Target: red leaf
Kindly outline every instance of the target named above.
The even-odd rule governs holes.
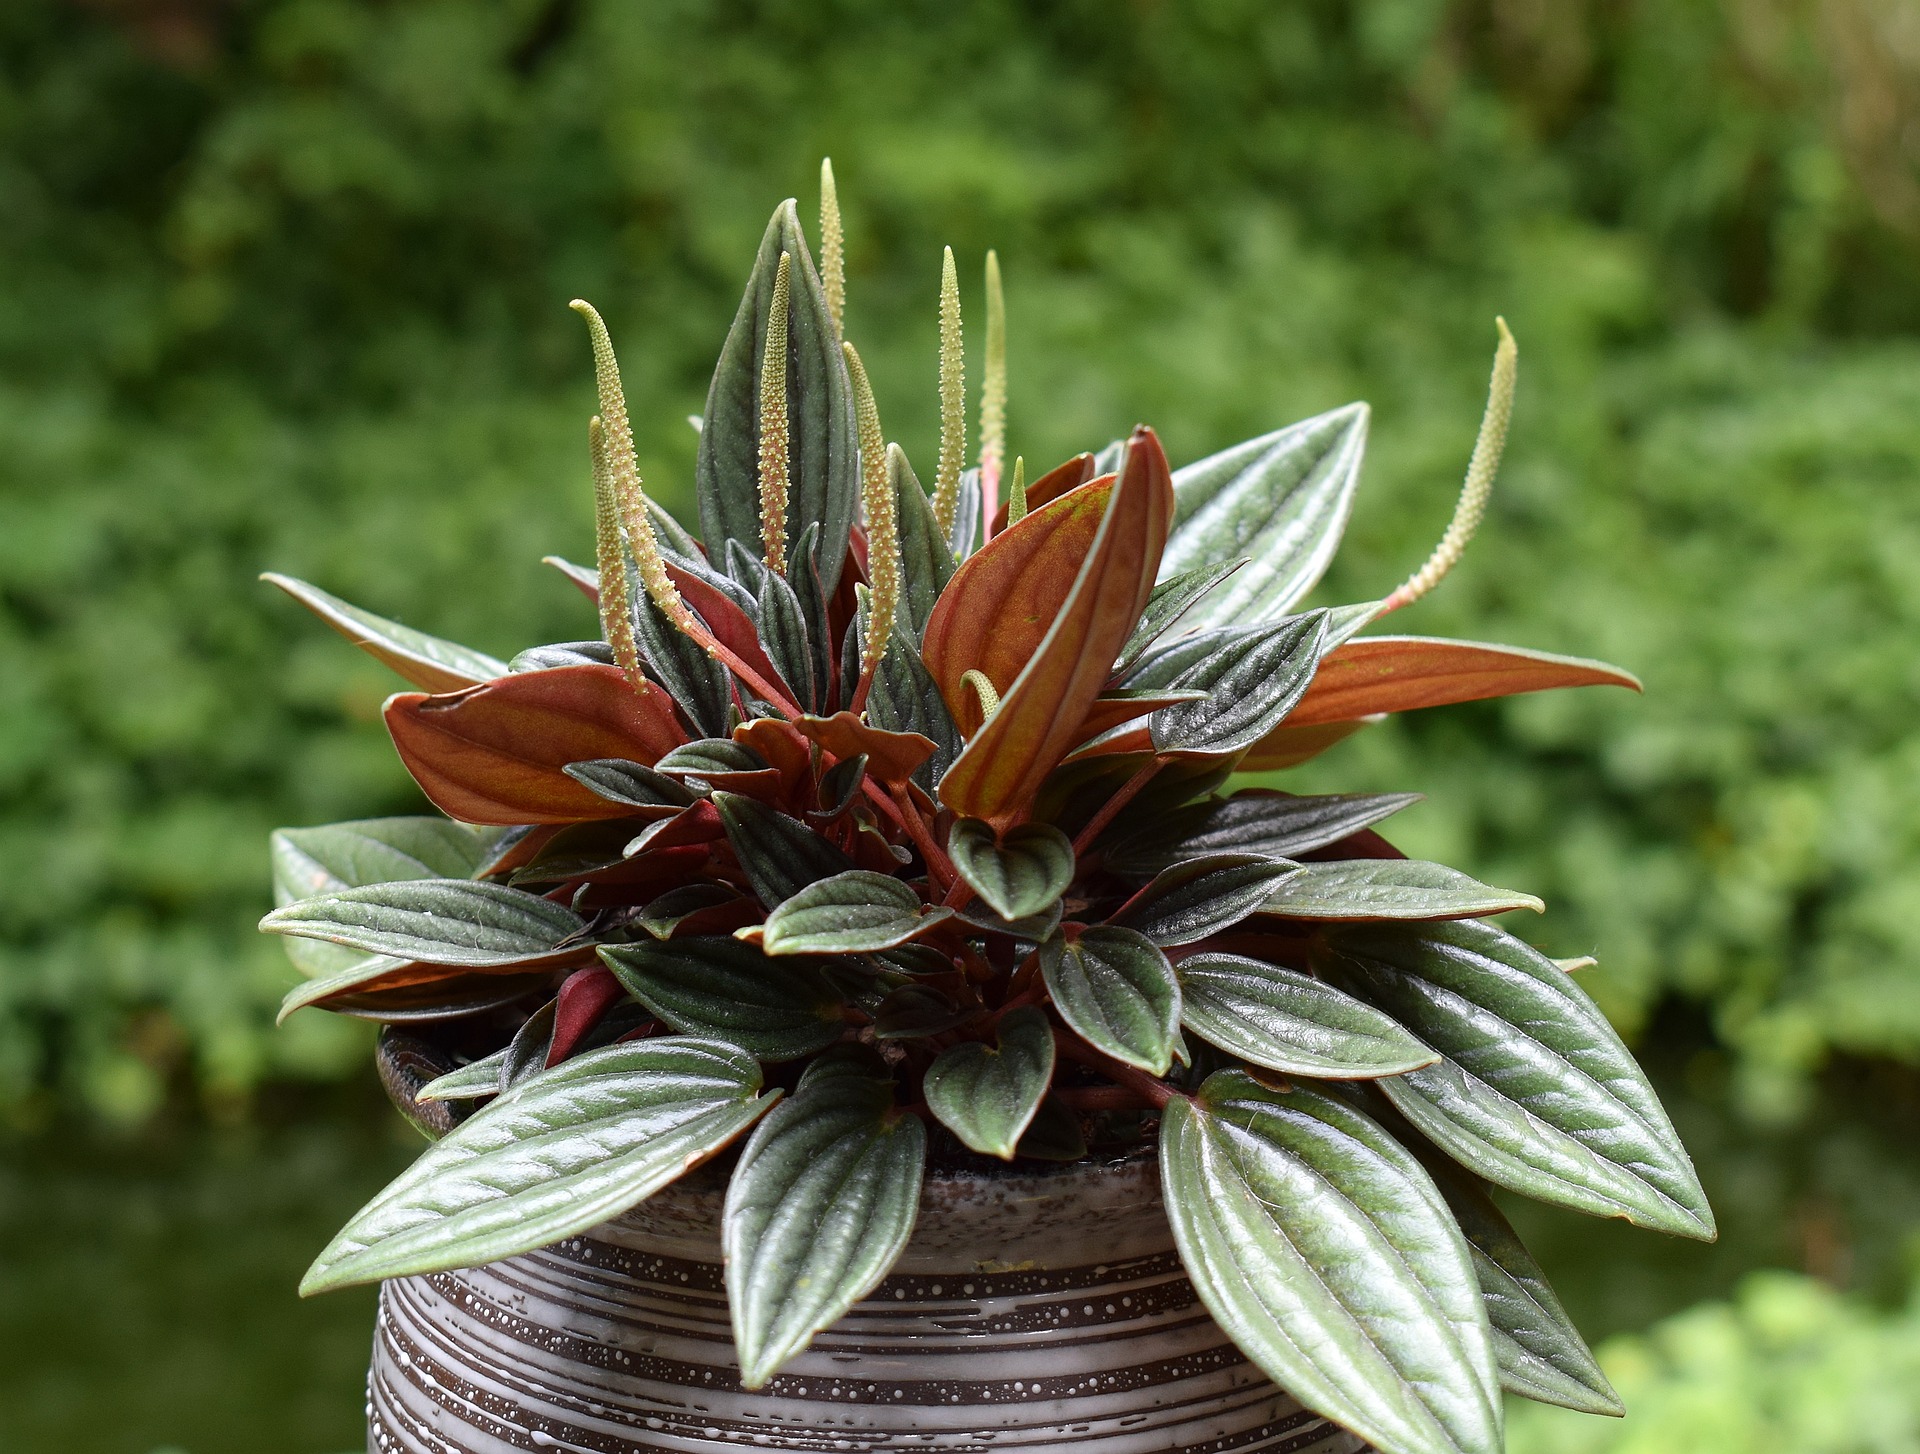
[[[629,816],[633,810],[600,797],[561,771],[567,763],[600,758],[624,758],[650,764],[687,738],[675,721],[670,699],[653,683],[637,694],[616,667],[592,664],[510,675],[488,684],[450,695],[398,694],[385,703],[384,716],[404,763],[431,800],[452,818],[473,823],[502,824],[554,823]]]
[[[998,536],[967,562],[988,561],[990,567],[973,578],[987,583],[1005,575],[995,558],[1004,550],[1044,581],[1072,558],[1074,537],[1084,498],[1106,496],[1096,530],[1056,611],[1046,618],[1043,635],[1002,697],[998,711],[979,730],[939,784],[940,798],[952,810],[1005,827],[1023,819],[1046,776],[1066,755],[1150,595],[1173,516],[1174,498],[1166,457],[1153,431],[1141,426],[1134,431],[1120,477],[1114,485],[1087,484]],[[971,638],[998,653],[1001,637],[1019,635],[1019,624],[996,620],[995,602],[968,586],[951,615],[984,618],[949,623],[950,636]],[[1058,511],[1062,517],[1046,535],[1063,544],[1038,553],[1019,544],[1028,523]],[[934,612],[936,619],[963,578],[958,571]],[[949,671],[959,658],[948,654]]]
[[[1027,486],[1026,495],[1029,513],[1093,479],[1095,475],[1095,455],[1083,453],[1054,468]],[[1009,507],[1003,504],[994,518],[993,533],[996,537],[1008,528]]]
[[[737,724],[732,733],[733,740],[754,749],[780,772],[788,795],[793,797],[802,783],[810,784],[812,780],[812,744],[789,723],[769,718],[756,718]]]
[[[867,772],[882,782],[903,782],[936,751],[934,742],[920,734],[891,732],[870,726],[846,710],[827,718],[808,716],[797,719],[793,729],[842,761],[865,753],[868,757]]]
[[[625,991],[611,971],[600,965],[576,971],[563,982],[558,992],[553,1033],[545,1064],[549,1068],[565,1060],[605,1013],[625,995]]]
[[[541,562],[551,565],[561,572],[590,600],[597,605],[599,598],[598,573],[596,569],[577,565],[559,556],[544,556]]]
[[[976,693],[962,684],[967,670],[979,670],[1003,696],[1031,659],[1059,615],[1094,542],[1116,489],[1114,476],[1106,476],[1074,490],[995,537],[960,566],[933,607],[922,642],[922,658],[964,735],[977,731],[983,717]]]
[[[1322,660],[1309,691],[1282,726],[1288,728],[1354,720],[1374,714],[1459,703],[1562,687],[1613,685],[1642,690],[1638,678],[1606,663],[1498,645],[1420,637],[1375,637],[1350,640]]]

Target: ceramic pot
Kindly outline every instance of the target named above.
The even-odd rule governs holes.
[[[508,1451],[833,1451],[1010,1448],[1033,1454],[1143,1454],[1147,1451],[1355,1454],[1362,1442],[1307,1411],[1248,1364],[1202,1308],[1174,1252],[1151,1155],[1111,1163],[929,1174],[913,1241],[894,1273],[760,1391],[743,1391],[736,1378],[717,1231],[725,1185],[718,1174],[697,1173],[588,1235],[483,1268],[391,1281],[383,1287],[369,1380],[369,1450],[385,1454],[504,1454]]]

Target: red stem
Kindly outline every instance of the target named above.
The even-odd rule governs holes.
[[[1073,842],[1073,848],[1077,858],[1083,855],[1099,835],[1165,764],[1166,759],[1155,756],[1120,788],[1082,829]]]
[[[1061,1056],[1097,1070],[1118,1084],[1129,1088],[1145,1098],[1156,1108],[1163,1108],[1182,1093],[1143,1071],[1114,1059],[1074,1036],[1070,1036],[1056,1028],[1054,1034],[1056,1049]]]
[[[935,841],[927,825],[901,785],[893,784],[890,789],[907,833],[921,853],[930,871],[940,881],[943,893],[950,889],[958,877],[951,861]]]

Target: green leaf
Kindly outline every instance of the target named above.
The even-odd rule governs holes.
[[[764,1120],[749,1141],[729,1185],[722,1218],[728,1298],[744,1387],[759,1389],[789,1360],[880,1282],[908,1243],[917,1214],[925,1159],[925,1128],[915,1116],[895,1112],[884,1065],[862,1068],[837,1056],[811,1066],[793,1097]]]
[[[756,800],[728,792],[715,792],[712,800],[719,811],[728,840],[748,880],[764,907],[773,910],[808,885],[854,869],[852,860],[807,825]]]
[[[971,1150],[1010,1160],[1038,1110],[1051,1082],[1055,1058],[1052,1031],[1044,1012],[1028,1005],[1011,1011],[999,1022],[995,1046],[970,1041],[945,1049],[926,1071],[923,1091],[929,1110]]]
[[[555,884],[565,880],[585,876],[624,862],[629,844],[636,841],[636,827],[642,836],[675,820],[671,817],[643,825],[639,819],[599,819],[560,827],[525,864],[508,875],[507,882],[514,887]]]
[[[1255,628],[1223,630],[1196,639],[1208,644],[1208,653],[1167,682],[1141,680],[1138,672],[1124,686],[1164,686],[1173,690],[1205,692],[1205,698],[1163,708],[1148,719],[1155,751],[1229,754],[1242,751],[1260,740],[1282,720],[1307,691],[1318,663],[1325,611],[1317,611]]]
[[[526,892],[487,882],[436,879],[371,885],[302,901],[273,911],[260,922],[262,931],[327,940],[374,954],[430,964],[487,968],[514,965],[551,955],[585,930],[585,920],[565,907]]]
[[[482,869],[501,835],[497,829],[476,828],[437,817],[420,816],[360,820],[317,827],[279,829],[269,837],[275,907],[368,884],[442,877],[467,879]],[[310,978],[330,977],[365,961],[363,952],[325,941],[289,936],[284,940],[291,961]]]
[[[600,956],[631,994],[668,1025],[683,1033],[711,1036],[739,1046],[763,1062],[791,1060],[818,1051],[837,1040],[844,1029],[841,1000],[816,967],[801,961],[776,963],[750,944],[726,937],[694,936],[669,942],[645,941],[600,947]]]
[[[643,808],[680,808],[696,802],[700,794],[683,782],[644,764],[622,759],[598,759],[567,764],[563,769],[566,774],[602,798],[622,805]]]
[[[934,1035],[959,1026],[975,1016],[975,1009],[957,1005],[946,995],[928,985],[909,983],[900,986],[887,993],[874,1012],[873,1034],[879,1040],[914,1039]]]
[[[647,933],[660,940],[670,939],[679,922],[696,913],[730,903],[740,896],[730,887],[709,883],[689,883],[670,889],[646,904],[634,922]]]
[[[1283,616],[1314,587],[1334,556],[1349,516],[1366,442],[1369,413],[1367,405],[1355,402],[1241,444],[1174,472],[1176,515],[1162,564],[1162,577],[1246,558],[1249,563],[1190,612],[1187,624],[1194,629],[1251,623]]]
[[[727,737],[701,739],[679,746],[661,757],[656,765],[656,771],[686,784],[696,792],[706,794],[716,789],[747,793],[776,791],[781,783],[780,774],[758,750]]]
[[[424,1085],[415,1095],[416,1101],[446,1101],[492,1097],[500,1092],[501,1069],[508,1057],[508,1048],[502,1048],[492,1054],[463,1066]]]
[[[1355,921],[1380,920],[1423,921],[1475,917],[1521,909],[1544,910],[1544,903],[1533,895],[1491,887],[1442,864],[1400,859],[1355,859],[1301,865],[1301,871],[1277,884],[1260,911],[1285,918]]]
[[[627,565],[632,619],[636,646],[651,678],[659,682],[698,732],[707,737],[723,736],[728,729],[728,711],[731,704],[731,678],[725,666],[708,654],[704,647],[680,631],[652,601],[629,558]]]
[[[792,199],[777,208],[764,234],[740,307],[723,346],[711,384],[697,452],[695,481],[701,532],[714,559],[721,559],[726,541],[737,540],[765,559],[760,530],[758,398],[769,313],[780,253],[791,255],[787,400],[790,492],[786,515],[790,561],[806,559],[797,541],[808,524],[819,523],[817,572],[823,595],[830,598],[841,577],[859,489],[859,468],[851,387],[836,329]]]
[[[1435,1063],[1438,1056],[1384,1013],[1341,991],[1297,971],[1232,954],[1206,953],[1187,957],[1176,966],[1182,989],[1182,1022],[1199,1037],[1251,1063],[1284,1073],[1331,1079],[1357,1079],[1396,1075]]]
[[[1232,926],[1260,908],[1278,882],[1299,871],[1300,865],[1251,853],[1221,853],[1195,858],[1163,870],[1110,920],[1140,933],[1163,948],[1191,944]]]
[[[867,705],[867,719],[872,725],[886,731],[919,734],[936,743],[933,756],[913,773],[914,780],[930,792],[963,750],[964,743],[936,683],[921,660],[916,646],[902,633],[896,631],[874,675]]]
[[[1693,1167],[1644,1074],[1593,1002],[1553,961],[1496,927],[1469,920],[1431,925],[1358,927],[1330,932],[1314,963],[1324,976],[1387,1012],[1444,1057],[1436,1065],[1379,1083],[1398,1110],[1447,1153],[1490,1181],[1548,1202],[1685,1236],[1712,1241],[1715,1222]]]
[[[850,870],[808,885],[778,906],[766,921],[761,944],[768,955],[861,953],[896,947],[952,915],[952,910],[939,907],[929,910],[915,890],[897,878],[865,870]]]
[[[1206,593],[1246,562],[1240,559],[1199,567],[1162,580],[1153,590],[1139,624],[1122,649],[1114,669],[1115,676],[1123,674]]]
[[[1044,913],[1063,896],[1074,876],[1075,858],[1071,842],[1059,829],[1043,824],[1022,824],[997,837],[991,825],[979,819],[957,818],[949,834],[947,850],[960,877],[1004,920],[1021,919]]]
[[[1533,1257],[1479,1180],[1436,1154],[1419,1156],[1447,1203],[1468,1244],[1493,1336],[1493,1346],[1503,1388],[1531,1399],[1592,1414],[1619,1417],[1626,1413],[1625,1407]]]
[[[628,1209],[728,1143],[773,1104],[779,1092],[762,1097],[759,1067],[738,1049],[714,1041],[666,1038],[610,1046],[536,1075],[485,1107],[440,1140],[356,1215],[315,1261],[300,1285],[302,1296],[351,1285],[491,1262],[574,1236]]]
[[[1021,1158],[1068,1162],[1079,1161],[1088,1155],[1088,1147],[1077,1115],[1055,1095],[1049,1093],[1042,1101],[1026,1132],[1020,1140],[1016,1153]]]
[[[1044,979],[1056,1008],[1071,1029],[1106,1054],[1156,1075],[1164,1075],[1170,1066],[1181,1013],[1180,987],[1166,955],[1145,936],[1127,927],[1095,926],[1071,940],[1059,935],[1043,943],[1039,951]]]
[[[887,454],[890,484],[897,501],[897,532],[902,568],[901,611],[916,644],[921,639],[934,605],[956,569],[952,550],[937,524],[929,500],[900,446],[890,443]]]
[[[1422,799],[1417,793],[1304,796],[1251,788],[1224,799],[1209,799],[1142,822],[1101,846],[1104,865],[1119,874],[1144,877],[1192,857],[1223,852],[1252,852],[1276,858],[1294,858],[1347,837]]]
[[[273,572],[260,577],[283,590],[356,644],[421,690],[439,693],[456,691],[510,674],[508,664],[483,653],[426,634],[370,613],[303,581]]]
[[[1162,1112],[1161,1163],[1166,1205],[1179,1251],[1204,1305],[1257,1367],[1310,1408],[1357,1432],[1382,1454],[1498,1454],[1503,1444],[1490,1332],[1465,1243],[1432,1183],[1411,1155],[1362,1112],[1317,1092],[1268,1090],[1239,1070],[1209,1076],[1197,1099],[1176,1098]]]
[[[439,1020],[471,1015],[510,1004],[549,984],[550,976],[539,973],[459,970],[411,963],[380,955],[359,959],[341,972],[301,982],[282,999],[275,1022],[282,1023],[299,1009],[315,1006],[336,1014],[386,1023]]]
[[[750,597],[752,617],[759,639],[776,672],[793,691],[797,702],[812,711],[823,707],[824,684],[818,680],[815,651],[805,609],[788,579],[775,573],[737,541],[729,541],[726,556],[728,572]]]

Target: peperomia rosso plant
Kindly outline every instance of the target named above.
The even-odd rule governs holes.
[[[1388,1454],[1498,1450],[1501,1389],[1593,1412],[1621,1412],[1606,1378],[1490,1196],[1490,1186],[1683,1236],[1712,1238],[1715,1223],[1687,1156],[1640,1068],[1562,963],[1487,920],[1539,901],[1398,853],[1375,828],[1416,794],[1304,796],[1235,785],[1234,774],[1296,765],[1387,713],[1555,687],[1636,682],[1608,665],[1479,643],[1358,633],[1437,583],[1483,512],[1511,411],[1517,353],[1502,324],[1489,404],[1454,521],[1429,563],[1383,600],[1304,610],[1350,515],[1369,415],[1356,403],[1172,470],[1150,428],[1028,480],[1005,450],[1004,323],[992,253],[979,462],[966,468],[959,294],[950,251],[940,288],[940,447],[930,495],[882,426],[858,351],[844,336],[840,222],[826,170],[818,267],[790,200],[769,223],[699,422],[697,538],[645,495],[608,331],[584,302],[600,400],[588,430],[599,538],[594,568],[554,562],[599,607],[600,639],[531,647],[507,663],[381,619],[296,580],[269,577],[416,686],[384,706],[394,744],[441,817],[379,819],[275,834],[276,932],[308,978],[285,1001],[387,1022],[388,1039],[447,1050],[412,1109],[439,1139],[320,1254],[302,1291],[484,1263],[582,1233],[713,1157],[733,1157],[721,1231],[741,1382],[756,1388],[881,1280],[911,1236],[927,1159],[1073,1160],[1157,1150],[1174,1237],[1203,1303],[1259,1369]]]

